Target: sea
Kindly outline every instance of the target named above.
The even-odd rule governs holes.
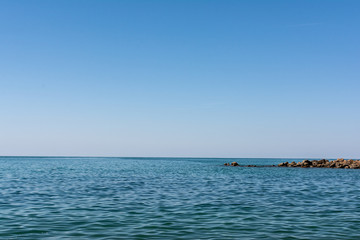
[[[241,158],[236,159],[208,158],[151,158],[55,157],[0,157],[0,239],[222,239],[360,239],[360,169],[283,168],[273,167],[226,167],[223,163],[235,161],[242,165],[273,165],[287,161],[303,161],[299,159]]]

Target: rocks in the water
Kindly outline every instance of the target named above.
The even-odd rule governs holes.
[[[304,160],[300,162],[296,162],[294,161],[290,163],[288,162],[284,162],[277,165],[277,167],[291,167],[310,168],[337,168],[356,169],[360,169],[360,160],[351,160],[353,159],[346,160],[342,158],[339,159],[330,161],[325,159],[319,160]],[[276,167],[275,165],[240,165],[236,162],[235,161],[231,163],[226,163],[223,165],[228,166],[251,167]]]
[[[240,166],[237,162],[234,162],[230,163],[224,163],[224,166],[233,166],[248,167],[256,167],[256,165],[244,165]]]
[[[287,162],[283,162],[285,163],[281,163],[277,166],[282,167],[286,167],[290,164]]]
[[[257,165],[259,166],[255,165],[241,165],[236,162],[231,162],[233,163],[224,163],[224,166],[230,166],[245,167],[276,167],[276,165]]]
[[[298,164],[294,161],[289,164],[287,165],[290,167],[296,167],[297,165]]]
[[[278,164],[278,167],[291,167],[312,168],[345,168],[356,169],[360,169],[360,160],[355,160],[349,159],[351,160],[346,160],[342,158],[339,159],[331,161],[325,159],[319,160],[311,160],[313,161],[305,160],[297,163],[293,161],[293,162],[289,164],[290,163],[286,162]]]

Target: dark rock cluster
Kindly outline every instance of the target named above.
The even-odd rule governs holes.
[[[356,169],[360,169],[360,160],[351,160],[353,159],[346,160],[342,158],[339,159],[330,161],[325,159],[319,160],[314,160],[310,161],[308,160],[304,160],[301,162],[297,162],[297,163],[294,161],[290,163],[286,162],[278,164],[278,167],[292,167],[313,168],[345,168]]]
[[[232,162],[230,165],[230,163],[226,163],[223,165],[228,166],[238,166],[240,165],[236,162]]]
[[[330,161],[325,159],[319,160],[304,160],[301,162],[296,162],[294,161],[290,163],[288,162],[281,163],[276,166],[280,167],[291,167],[312,168],[345,168],[356,169],[360,169],[360,160],[351,160],[353,159],[346,160],[342,158],[339,159]],[[231,162],[233,163],[226,163],[223,165],[228,166],[250,167],[275,167],[275,165],[260,166],[252,165],[240,165],[236,162]]]
[[[247,167],[258,167],[255,165],[240,165],[236,162],[231,162],[233,163],[226,163],[223,165],[228,166],[232,166]]]

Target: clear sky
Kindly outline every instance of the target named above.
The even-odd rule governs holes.
[[[211,0],[138,1],[82,0],[34,1],[1,0],[0,8],[0,155],[170,156],[215,157],[342,157],[360,158],[360,1],[340,0],[249,1]]]

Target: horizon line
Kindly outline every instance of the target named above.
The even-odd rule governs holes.
[[[142,156],[100,156],[72,155],[67,155],[69,156],[63,155],[0,155],[0,158],[4,157],[7,158],[13,158],[17,157],[28,158],[175,158],[182,158],[203,159],[339,159],[339,157],[332,157],[327,158],[319,157],[187,157],[183,156],[179,157],[175,156],[148,156],[150,157]],[[358,159],[356,158],[343,158],[346,159]]]

